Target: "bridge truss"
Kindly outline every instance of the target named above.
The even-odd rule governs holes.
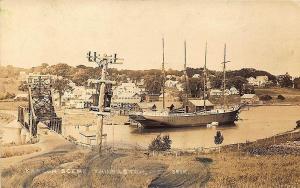
[[[62,118],[57,116],[53,105],[52,98],[51,88],[52,80],[49,75],[36,75],[28,77],[28,106],[24,107],[25,106],[18,106],[18,120],[25,128],[29,130],[31,136],[37,136],[37,126],[39,122],[43,123],[50,129],[55,131],[61,135]]]

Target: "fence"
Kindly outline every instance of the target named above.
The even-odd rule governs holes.
[[[257,147],[270,146],[271,145],[284,143],[288,141],[299,140],[300,140],[300,131],[296,132],[294,132],[290,131],[292,132],[288,132],[272,136],[272,137],[265,138],[263,139],[259,139],[255,141],[246,143],[240,143],[227,145],[222,147],[222,150],[229,151],[233,151],[246,150],[249,148],[253,147]]]
[[[300,131],[296,132],[288,132],[276,135],[266,138],[257,140],[252,142],[240,143],[226,145],[218,147],[219,146],[213,147],[202,147],[190,149],[172,149],[171,151],[163,153],[164,154],[169,154],[178,156],[180,155],[199,154],[203,154],[217,152],[229,152],[246,151],[251,148],[259,147],[263,147],[270,146],[276,144],[286,143],[288,141],[300,140]]]

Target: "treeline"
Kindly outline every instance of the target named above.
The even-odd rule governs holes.
[[[83,65],[79,65],[75,67],[67,64],[61,63],[49,66],[49,65],[44,63],[39,66],[28,69],[24,69],[8,66],[1,68],[1,76],[8,76],[10,77],[18,75],[20,71],[33,72],[37,72],[43,74],[49,74],[61,76],[69,79],[77,85],[86,85],[88,79],[99,79],[101,76],[101,68],[97,67],[96,68]],[[147,91],[151,93],[160,93],[163,78],[161,70],[156,69],[144,70],[120,70],[113,68],[108,69],[109,79],[119,82],[127,82],[129,78],[132,81],[139,81],[144,78],[144,85]],[[290,87],[292,82],[287,75],[280,80],[276,76],[271,74],[268,72],[251,68],[244,68],[240,70],[227,71],[226,75],[227,79],[227,88],[234,86],[240,91],[242,91],[244,85],[247,84],[247,78],[259,76],[268,76],[269,80],[275,85],[279,82],[284,87]],[[187,74],[189,78],[189,88],[194,93],[199,93],[203,88],[203,68],[187,68]],[[212,88],[221,88],[223,79],[223,71],[207,70],[208,80]],[[180,70],[166,69],[166,75],[172,75],[177,76],[178,79],[180,77],[185,73]],[[195,74],[199,74],[201,78],[191,78]],[[185,80],[179,80],[183,82]]]
[[[16,78],[18,77],[20,72],[22,71],[26,71],[26,69],[22,68],[14,67],[10,65],[6,66],[0,66],[0,78]]]
[[[55,75],[62,76],[71,80],[77,85],[86,85],[88,79],[96,79],[101,77],[101,68],[97,67],[97,68],[85,66],[86,65],[79,65],[75,67],[65,64],[59,63],[59,64],[48,66],[50,65],[44,64],[40,66],[32,68],[31,72],[39,72],[43,74],[51,74]],[[161,92],[162,84],[163,79],[161,70],[156,69],[144,70],[119,70],[111,67],[108,71],[109,75],[109,79],[119,82],[126,82],[130,79],[132,81],[139,81],[144,78],[144,85],[146,89],[149,93],[155,93],[157,94]],[[271,81],[276,81],[276,76],[275,76],[265,71],[245,68],[244,69],[231,71],[227,71],[227,88],[234,86],[242,93],[243,87],[247,82],[247,78],[252,76],[253,77],[264,75],[267,75]],[[198,95],[203,89],[203,68],[187,68],[187,74],[189,78],[189,89],[192,95]],[[210,84],[212,88],[222,88],[223,73],[221,71],[207,70],[208,79]],[[178,79],[185,73],[180,70],[167,69],[165,73],[167,75],[174,75]],[[201,78],[192,78],[194,74],[199,74]],[[184,83],[184,80],[179,80]],[[174,81],[176,79],[173,77]]]

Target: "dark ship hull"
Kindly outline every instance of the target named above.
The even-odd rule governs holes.
[[[217,121],[218,125],[231,124],[238,120],[239,107],[238,109],[227,110],[227,111],[223,110],[219,111],[220,110],[211,111],[196,113],[166,113],[168,112],[162,113],[154,112],[150,113],[134,114],[129,115],[130,119],[139,123],[145,128],[155,128],[172,127],[177,128],[182,127],[186,127],[201,126],[213,123]]]

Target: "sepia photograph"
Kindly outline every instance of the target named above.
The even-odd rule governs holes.
[[[174,188],[199,187],[212,188],[243,187],[276,188],[280,187],[295,188],[300,187],[300,0],[294,0],[146,0],[0,0],[0,188]]]

